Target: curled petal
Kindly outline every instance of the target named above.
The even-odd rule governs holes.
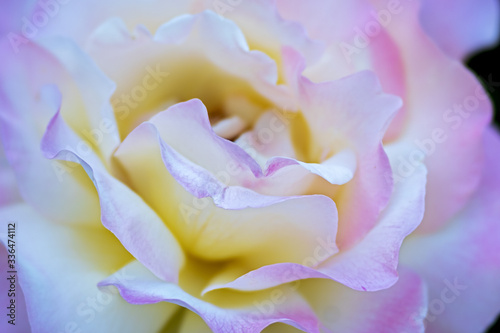
[[[287,78],[298,96],[299,104],[312,138],[303,150],[307,159],[315,161],[349,148],[356,153],[358,164],[354,179],[346,184],[342,195],[334,200],[339,203],[339,243],[340,247],[349,247],[373,227],[380,213],[389,200],[392,189],[392,182],[390,164],[380,142],[390,122],[401,105],[401,99],[382,93],[379,82],[373,73],[365,71],[339,80],[320,83],[313,83],[301,74],[304,68],[304,63],[300,55],[290,49],[284,49],[288,71]],[[363,202],[361,210],[357,202]],[[294,135],[302,135],[303,130]]]
[[[25,204],[20,204],[0,209],[0,220],[5,221],[12,221],[16,223],[16,269],[29,319],[23,316],[22,306],[23,302],[22,294],[16,294],[16,326],[11,325],[7,331],[11,333],[11,327],[20,328],[29,323],[33,333],[63,332],[67,330],[104,331],[136,332],[140,330],[158,330],[176,308],[165,304],[149,305],[145,307],[134,306],[127,303],[110,290],[98,290],[97,283],[101,280],[127,263],[132,257],[125,251],[120,243],[105,229],[79,227],[53,224],[42,217]],[[1,246],[8,249],[7,234],[1,234]],[[131,272],[121,271],[119,279],[132,279]],[[2,230],[7,230],[7,224],[2,223]],[[3,320],[1,326],[7,321]]]
[[[476,189],[480,181],[483,159],[482,134],[492,117],[492,105],[481,84],[465,66],[456,60],[448,57],[433,43],[421,28],[418,17],[420,2],[405,2],[403,9],[399,15],[394,15],[391,24],[386,27],[391,37],[399,47],[407,82],[405,103],[407,109],[406,128],[397,141],[414,146],[404,154],[399,156],[395,169],[409,169],[408,174],[412,172],[412,163],[424,159],[429,172],[426,202],[426,212],[419,232],[432,232],[442,227],[458,212],[462,209]],[[395,176],[395,182],[404,179],[407,174],[397,172]]]
[[[130,186],[156,210],[188,250],[205,259],[220,260],[243,258],[254,268],[266,264],[286,261],[297,262],[308,256],[313,250],[318,236],[326,235],[335,238],[336,230],[336,211],[334,203],[328,198],[320,195],[312,196],[284,197],[262,195],[247,188],[230,184],[230,179],[219,180],[214,174],[217,169],[210,171],[191,161],[179,153],[163,140],[162,122],[156,118],[137,127],[122,144],[116,153],[117,158],[126,173]],[[248,157],[239,147],[228,142],[218,142],[218,137],[205,137],[202,141],[194,140],[190,143],[201,148],[226,144],[229,150],[219,150],[215,152],[229,161],[244,168]],[[174,106],[157,116],[176,122],[176,118],[184,113],[199,112],[199,102],[191,101]],[[192,129],[201,118],[189,117],[193,123],[182,128],[186,130]],[[300,233],[302,241],[300,245],[290,242]],[[153,182],[149,181],[145,175],[155,174],[158,178]],[[275,237],[278,230],[285,231],[278,239]],[[304,225],[303,220],[310,220],[310,224]],[[203,131],[197,131],[202,139]],[[203,164],[209,160],[198,160]]]
[[[394,193],[387,207],[383,212],[377,224],[357,244],[333,257],[319,266],[318,270],[330,276],[334,279],[356,290],[378,290],[388,288],[397,281],[397,269],[400,247],[404,238],[417,228],[421,221],[424,211],[424,203],[426,179],[426,168],[421,164],[414,174],[403,183],[395,186]]]
[[[305,295],[319,317],[326,333],[345,332],[360,333],[377,331],[396,332],[422,333],[425,331],[424,318],[427,311],[427,290],[423,281],[414,271],[402,268],[400,274],[398,282],[390,288],[374,292],[362,292],[350,289],[340,284],[325,280],[321,281],[304,281],[304,284],[299,286],[299,290]]]
[[[24,51],[16,54],[2,48],[3,62],[0,71],[0,102],[1,106],[0,117],[0,135],[6,157],[12,167],[22,198],[45,216],[56,222],[92,225],[99,224],[99,209],[95,190],[82,168],[73,162],[61,163],[47,160],[40,151],[40,143],[45,129],[54,113],[65,103],[61,101],[61,93],[53,83],[56,82],[62,86],[73,86],[72,79],[65,74],[63,66],[48,52],[36,45],[29,44]],[[49,78],[43,74],[48,71],[52,74]]]
[[[122,183],[108,173],[98,156],[90,150],[85,155],[77,149],[81,140],[69,127],[62,118],[59,112],[55,114],[42,141],[42,150],[47,158],[63,160],[73,158],[83,167],[92,181],[98,193],[101,209],[101,220],[104,226],[110,230],[135,257],[142,261],[161,278],[167,281],[177,281],[179,270],[184,260],[183,254],[176,240],[157,215],[141,198]]]
[[[245,305],[237,308],[223,308],[191,296],[176,285],[159,280],[138,262],[133,262],[126,268],[138,278],[128,281],[121,281],[113,275],[101,282],[99,286],[115,285],[126,302],[134,304],[148,304],[162,302],[168,302],[180,305],[196,313],[203,319],[213,332],[220,333],[230,331],[256,333],[260,332],[266,327],[274,323],[281,322],[311,333],[319,333],[317,319],[307,303],[298,294],[281,292],[281,296],[287,301],[277,304],[265,298],[265,294],[254,297],[250,295]]]

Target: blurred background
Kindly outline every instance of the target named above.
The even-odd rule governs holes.
[[[468,66],[476,73],[491,97],[495,105],[495,123],[500,130],[500,45],[495,48],[486,50],[475,55],[469,59]],[[496,323],[486,332],[488,333],[493,333],[500,332],[500,316],[499,316]],[[496,296],[500,298],[500,295]]]

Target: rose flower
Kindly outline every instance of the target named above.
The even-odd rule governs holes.
[[[495,153],[500,147],[498,131],[490,125],[493,107],[482,85],[461,61],[474,50],[496,42],[497,2],[380,0],[333,1],[266,0],[86,1],[41,0],[37,2],[9,1],[2,7],[0,83],[0,228],[2,281],[2,332],[349,332],[482,332],[500,311],[500,161]]]

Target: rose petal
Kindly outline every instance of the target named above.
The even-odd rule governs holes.
[[[451,331],[456,332],[482,332],[489,326],[500,311],[500,283],[498,277],[500,273],[500,226],[498,222],[500,218],[500,179],[499,175],[500,161],[498,154],[500,147],[500,137],[496,129],[489,128],[485,134],[484,139],[486,158],[482,181],[472,199],[462,211],[452,220],[447,228],[433,234],[421,235],[413,235],[406,240],[401,253],[402,262],[416,270],[429,285],[429,313],[426,319],[427,328],[429,332]]]
[[[313,64],[319,59],[325,47],[321,41],[310,39],[305,30],[301,25],[295,22],[285,20],[281,18],[273,1],[261,0],[254,1],[241,1],[230,10],[215,11],[233,21],[242,29],[252,49],[262,51],[270,56],[277,62],[279,71],[283,74],[281,48],[285,46],[292,47],[303,55],[308,64]],[[207,0],[208,4],[213,1]]]
[[[157,128],[162,139],[178,152],[191,161],[209,171],[228,185],[239,185],[266,194],[272,194],[265,191],[271,191],[275,195],[287,196],[288,192],[280,193],[276,191],[283,188],[282,184],[285,173],[276,174],[295,165],[302,166],[302,172],[295,172],[297,181],[311,174],[318,175],[332,184],[345,184],[352,178],[355,168],[356,162],[352,152],[347,150],[338,153],[320,164],[314,163],[305,163],[292,158],[274,157],[267,161],[264,172],[254,159],[250,156],[237,145],[219,137],[212,131],[205,106],[198,100],[193,100],[184,103],[180,103],[153,117],[149,120]],[[299,194],[296,188],[294,194]]]
[[[49,219],[62,223],[87,224],[97,224],[99,220],[97,199],[94,188],[83,169],[73,163],[59,163],[45,159],[39,148],[42,136],[51,117],[61,107],[61,97],[59,91],[52,83],[57,82],[63,85],[71,85],[71,79],[65,75],[61,65],[47,52],[35,45],[31,44],[22,52],[17,55],[7,51],[2,46],[0,51],[3,55],[0,71],[0,82],[1,90],[0,134],[6,156],[16,176],[18,186],[23,199]],[[50,76],[46,75],[50,70]]]
[[[352,179],[356,168],[356,157],[352,150],[347,149],[336,154],[321,163],[305,163],[298,159],[292,139],[292,123],[298,114],[294,112],[281,112],[274,110],[265,113],[261,116],[251,131],[245,133],[239,137],[236,143],[252,157],[263,168],[265,177],[257,179],[253,184],[247,186],[262,194],[282,196],[287,195],[298,195],[309,193],[309,189],[322,186],[326,189],[316,193],[330,193],[338,188],[330,186],[331,184],[340,185],[344,184]],[[306,140],[304,132],[302,139]],[[295,182],[289,182],[292,178]]]
[[[323,1],[314,5],[298,0],[277,0],[277,9],[286,20],[299,22],[313,39],[323,41],[327,47],[320,61],[306,68],[304,75],[315,82],[322,82],[336,80],[362,70],[371,69],[372,62],[369,53],[371,39],[367,41],[357,38],[359,29],[363,29],[368,21],[373,19],[371,12],[374,7],[366,0],[353,0],[346,3],[331,0]],[[392,52],[389,48],[384,52]],[[397,65],[397,62],[392,64]]]
[[[303,261],[304,265],[291,263],[280,263],[261,267],[248,273],[241,275],[241,271],[237,271],[233,266],[230,271],[228,270],[224,271],[215,276],[210,283],[202,292],[203,295],[212,291],[222,289],[231,289],[241,291],[254,291],[267,289],[291,282],[304,279],[316,278],[331,279],[328,275],[307,266],[317,264],[319,260],[324,260],[330,256],[335,248],[328,246],[328,242],[319,238],[319,244],[315,250],[309,257],[305,257]],[[242,275],[235,279],[234,276]]]
[[[385,140],[394,140],[399,132],[404,135],[398,139],[414,144],[415,149],[409,151],[410,155],[400,156],[403,161],[395,167],[411,164],[413,159],[419,159],[425,154],[429,171],[427,207],[425,218],[419,231],[428,232],[438,229],[463,207],[478,184],[480,175],[482,150],[480,144],[480,135],[491,117],[491,106],[480,84],[461,64],[443,54],[422,29],[418,16],[420,12],[420,2],[409,2],[399,3],[374,0],[370,2],[353,0],[348,6],[331,1],[325,9],[323,15],[338,15],[338,20],[320,20],[307,14],[318,6],[293,6],[286,2],[278,2],[280,10],[286,18],[300,21],[312,35],[323,40],[328,40],[332,48],[325,60],[315,67],[321,70],[322,80],[344,76],[358,69],[373,68],[381,78],[383,87],[404,97],[405,108],[391,128]],[[369,37],[366,32],[370,22],[375,22],[374,15],[383,11],[390,11],[390,22],[376,34]],[[472,2],[462,1],[458,5],[456,14],[449,15],[455,24],[461,24],[459,31],[470,26],[457,19]],[[346,65],[346,58],[339,47],[343,41],[356,48],[351,62]],[[475,21],[483,10],[488,10],[476,5],[466,22]],[[429,1],[423,7],[444,6],[445,1]],[[333,34],[329,34],[331,24],[339,24],[339,29]],[[460,37],[475,35],[478,31],[472,26],[470,34],[460,33]],[[439,34],[448,38],[447,29],[440,29]],[[440,91],[430,98],[429,91]],[[396,76],[404,72],[404,81]],[[488,23],[484,25],[486,31],[492,20],[488,19]],[[405,88],[399,92],[390,87]],[[407,124],[405,131],[401,132],[402,124]],[[438,21],[449,24],[440,17]],[[309,70],[305,75],[315,74]],[[394,70],[400,66],[403,70]],[[389,62],[387,58],[395,59]]]
[[[410,234],[421,222],[424,211],[424,203],[426,179],[426,168],[421,164],[412,176],[396,186],[392,197],[387,207],[383,212],[378,222],[366,235],[363,239],[349,249],[343,251],[320,265],[317,270],[356,290],[368,290],[373,291],[387,288],[396,282],[399,250],[404,238]]]
[[[116,152],[116,156],[126,174],[130,186],[160,214],[187,250],[202,258],[213,260],[232,259],[242,257],[253,268],[272,263],[287,261],[294,262],[301,260],[311,252],[319,235],[330,235],[334,240],[336,231],[336,212],[334,202],[323,196],[283,197],[261,195],[244,187],[228,185],[218,180],[212,173],[182,156],[162,139],[158,129],[151,123],[147,122],[139,126],[129,135]],[[189,107],[199,103],[185,102],[172,107],[159,116],[174,121],[179,109],[189,113]],[[299,233],[302,241],[299,245],[291,242]],[[202,146],[207,143],[194,140],[190,143]],[[144,176],[154,174],[158,177],[152,182],[150,178]],[[182,127],[186,131],[190,132],[191,125]],[[192,123],[200,120],[196,117],[191,117]],[[279,229],[280,236],[277,240],[275,236]],[[312,221],[304,226],[303,220]],[[240,149],[235,144],[232,150]],[[199,237],[202,231],[204,237]]]
[[[122,138],[141,122],[147,120],[153,115],[178,102],[199,98],[205,103],[212,114],[222,113],[227,116],[237,116],[250,125],[255,121],[261,111],[268,108],[273,102],[284,106],[289,99],[284,87],[276,86],[277,70],[275,62],[262,52],[250,50],[242,32],[233,22],[218,16],[212,12],[206,11],[195,15],[186,15],[180,16],[162,25],[153,37],[138,29],[133,36],[116,20],[101,27],[89,44],[89,52],[99,65],[113,81],[119,83],[113,99]],[[247,108],[234,107],[231,103],[235,98],[251,100],[257,107]],[[115,35],[128,36],[117,43]],[[134,58],[134,63],[131,67],[127,58]]]
[[[401,101],[396,97],[384,94],[376,77],[371,72],[363,72],[338,80],[316,84],[301,75],[304,65],[300,55],[289,49],[284,49],[288,71],[287,77],[299,97],[299,102],[312,137],[308,154],[308,159],[317,160],[324,154],[333,154],[348,148],[354,150],[357,156],[358,166],[353,180],[346,185],[342,195],[335,199],[339,204],[339,247],[348,247],[370,230],[375,223],[380,212],[386,205],[392,190],[392,179],[386,175],[391,174],[389,162],[381,145],[382,138],[392,118],[401,105]],[[361,208],[359,202],[363,203]]]
[[[287,301],[276,305],[266,298],[266,294],[254,297],[250,294],[245,305],[237,308],[222,308],[194,297],[185,292],[177,286],[159,280],[138,262],[133,262],[126,267],[137,278],[129,281],[121,281],[113,275],[100,283],[101,286],[113,285],[118,288],[123,298],[128,302],[134,304],[147,304],[161,302],[171,302],[185,307],[201,316],[213,332],[225,332],[229,331],[254,333],[261,332],[266,326],[281,321],[310,333],[319,332],[315,316],[300,296],[296,294],[282,292],[281,296]]]
[[[146,307],[133,306],[125,302],[115,294],[101,291],[97,288],[97,282],[124,265],[131,257],[111,234],[103,228],[89,230],[82,227],[71,227],[67,225],[56,225],[48,222],[26,205],[23,204],[0,209],[0,221],[16,221],[16,267],[21,287],[23,291],[32,332],[58,332],[81,329],[83,331],[104,331],[136,332],[140,330],[157,330],[167,319],[173,307],[166,304],[150,305]],[[26,324],[21,322],[22,317],[21,307],[19,309],[16,326]],[[132,278],[127,271],[122,271],[121,279]],[[2,245],[6,247],[6,233],[1,239]],[[2,230],[7,230],[7,225],[2,222]],[[23,301],[18,298],[19,306]]]
[[[48,36],[62,36],[76,41],[80,46],[84,46],[88,38],[95,29],[108,18],[114,16],[123,18],[129,28],[134,28],[140,24],[145,25],[149,30],[154,31],[166,21],[176,16],[197,10],[196,1],[176,0],[167,1],[155,0],[145,0],[139,6],[135,0],[125,0],[114,3],[90,0],[83,4],[77,1],[69,1],[55,1],[41,2],[30,1],[30,6],[24,12],[27,24],[21,20],[21,14],[15,19],[25,24],[18,24],[19,28],[26,26],[27,37],[34,40],[42,39]],[[43,15],[49,18],[43,25],[39,19]],[[78,16],[80,20],[73,20]]]
[[[73,41],[60,38],[50,38],[40,42],[60,63],[69,73],[74,82],[78,92],[68,92],[63,85],[61,89],[63,97],[71,102],[61,104],[61,112],[67,121],[70,127],[84,139],[86,144],[96,149],[101,155],[105,163],[109,162],[110,155],[116,148],[120,141],[118,130],[112,107],[109,101],[115,89],[115,85],[95,64],[92,59],[77,46]],[[77,97],[73,98],[75,94],[79,95],[84,108],[76,106],[78,102]]]
[[[463,207],[477,187],[481,174],[483,152],[481,138],[482,132],[491,119],[491,104],[479,81],[460,63],[447,57],[427,36],[421,28],[418,18],[419,2],[406,2],[400,14],[394,15],[391,24],[387,26],[388,32],[399,47],[406,75],[407,89],[405,102],[407,109],[406,129],[399,140],[413,145],[414,149],[399,157],[400,161],[395,167],[405,164],[410,168],[413,161],[425,157],[425,163],[429,171],[425,215],[419,232],[431,232],[440,228]],[[404,178],[404,175],[396,174],[395,177]]]
[[[328,259],[329,245],[331,240],[318,238],[316,248],[303,258],[302,265],[287,263],[265,266],[243,275],[243,269],[233,267],[234,271],[223,271],[214,277],[202,293],[206,293],[218,289],[228,288],[245,291],[259,290],[302,279],[315,278],[332,279],[356,290],[374,291],[387,288],[394,284],[398,278],[397,270],[399,250],[404,238],[410,234],[420,224],[424,210],[424,201],[426,168],[421,164],[414,174],[403,183],[397,185],[392,198],[376,225],[360,242]]]
[[[362,292],[350,289],[340,284],[330,281],[306,280],[298,289],[306,296],[321,320],[325,332],[343,332],[358,333],[383,331],[388,332],[406,332],[411,333],[424,332],[424,325],[423,320],[427,310],[427,291],[423,282],[418,275],[407,269],[401,269],[399,281],[389,289],[373,292]]]
[[[84,157],[80,156],[77,147],[81,140],[66,124],[59,113],[56,113],[48,127],[42,142],[42,150],[47,158],[64,160],[70,158],[75,159],[81,164],[96,187],[99,197],[101,208],[101,219],[104,226],[114,233],[126,248],[160,277],[168,281],[177,281],[179,270],[183,263],[184,257],[179,245],[174,237],[156,214],[140,197],[119,181],[110,175],[97,155],[91,152]]]
[[[240,185],[251,182],[254,177],[263,177],[261,168],[248,154],[235,144],[216,135],[212,129],[206,109],[201,100],[196,99],[177,104],[151,118],[149,122],[157,128],[162,140],[184,157],[210,172],[218,177],[222,177],[222,173],[228,174],[233,169],[237,170],[234,175],[230,175],[226,185]]]

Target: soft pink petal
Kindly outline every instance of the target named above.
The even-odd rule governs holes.
[[[362,292],[350,289],[342,285],[329,281],[305,281],[299,290],[306,296],[321,320],[324,327],[324,332],[332,333],[337,332],[362,333],[369,332],[383,332],[398,333],[402,332],[413,333],[424,333],[424,319],[427,308],[427,291],[423,282],[417,274],[407,269],[401,269],[398,282],[390,288],[374,292]]]
[[[318,267],[319,271],[356,290],[378,290],[390,287],[397,279],[397,270],[399,250],[404,238],[410,234],[420,223],[423,215],[426,179],[426,171],[422,164],[412,176],[396,186],[390,201],[377,223],[366,235],[363,239],[349,249],[341,252]]]
[[[237,145],[216,135],[212,129],[206,108],[200,100],[195,99],[187,102],[177,104],[151,118],[149,122],[157,128],[161,139],[184,157],[215,175],[219,177],[222,172],[228,173],[228,165],[232,162],[232,168],[238,170],[237,174],[231,175],[226,185],[240,185],[248,183],[255,177],[263,177],[261,167],[242,149]]]
[[[217,177],[225,180],[226,185],[239,185],[266,194],[272,191],[272,195],[286,195],[287,192],[280,193],[276,191],[284,187],[279,185],[282,181],[279,176],[273,177],[277,173],[293,166],[300,166],[303,170],[294,174],[297,182],[308,175],[313,174],[321,177],[332,184],[343,184],[352,179],[356,164],[355,157],[352,151],[347,150],[340,152],[320,164],[316,163],[305,163],[292,158],[280,157],[274,157],[268,160],[263,171],[260,165],[247,153],[241,147],[241,141],[238,145],[217,136],[213,131],[210,125],[207,111],[202,103],[198,100],[192,100],[184,103],[180,103],[156,115],[149,121],[156,126],[162,139],[178,152],[191,161],[209,171]],[[235,169],[239,171],[231,175],[230,171]],[[282,172],[280,176],[286,174],[289,178],[289,173]],[[296,189],[294,194],[300,194]]]
[[[318,239],[318,243],[314,251],[299,264],[284,263],[262,267],[243,275],[236,279],[228,281],[228,277],[214,280],[204,291],[205,293],[213,290],[227,288],[245,291],[263,289],[298,280],[312,278],[333,279],[355,290],[374,291],[388,288],[396,282],[398,277],[397,268],[398,264],[399,250],[404,238],[410,234],[420,223],[424,212],[425,179],[426,169],[421,165],[414,175],[401,184],[397,185],[392,199],[374,228],[358,243],[326,260],[329,256],[329,241],[324,239]],[[314,264],[319,262],[318,267]]]
[[[243,31],[252,48],[263,51],[272,57],[279,63],[281,63],[281,47],[288,46],[293,48],[304,56],[308,64],[312,64],[318,60],[323,52],[324,46],[321,41],[310,39],[304,27],[298,23],[283,19],[279,14],[274,1],[262,0],[256,0],[252,1],[242,1],[237,4],[233,10],[226,11],[223,15],[237,24]],[[207,0],[208,4],[214,1]]]
[[[398,157],[399,161],[395,167],[399,168],[405,163],[409,169],[423,157],[429,172],[425,214],[420,231],[429,232],[440,228],[465,205],[477,186],[481,175],[483,150],[482,145],[482,132],[491,119],[491,104],[479,81],[461,63],[446,56],[427,36],[420,27],[418,19],[419,4],[415,2],[406,2],[400,14],[394,16],[391,24],[387,28],[392,38],[399,47],[406,75],[406,93],[405,104],[407,109],[406,128],[398,140],[413,145],[413,149]],[[396,182],[406,175],[395,173]]]
[[[307,163],[299,160],[292,139],[292,123],[299,114],[295,112],[273,110],[262,115],[254,126],[252,130],[241,135],[235,142],[244,150],[263,168],[265,177],[260,178],[250,186],[254,190],[260,193],[279,196],[290,195],[297,195],[308,193],[314,182],[320,183],[326,187],[332,184],[338,185],[345,184],[353,178],[357,163],[355,153],[349,149],[344,150],[319,163]],[[294,183],[288,180],[294,178]]]
[[[483,332],[500,312],[500,282],[498,278],[500,274],[500,174],[500,161],[498,154],[500,147],[500,137],[497,130],[491,128],[485,133],[484,144],[486,155],[482,181],[473,197],[464,209],[454,218],[446,228],[434,234],[420,235],[413,235],[406,240],[401,253],[402,262],[417,271],[429,285],[429,313],[426,319],[428,332]]]
[[[223,283],[215,280],[203,290],[203,295],[211,291],[221,289],[230,289],[242,291],[253,291],[266,289],[278,286],[287,283],[303,279],[317,278],[330,279],[328,275],[304,265],[291,263],[281,263],[277,264],[264,266],[241,276],[231,282]],[[324,259],[333,254],[336,249],[328,246],[328,241],[322,241],[315,250],[313,254],[309,257],[304,258],[304,264],[308,264],[317,263],[320,259]]]
[[[321,83],[314,83],[301,75],[304,65],[303,61],[297,53],[289,49],[284,49],[288,71],[287,78],[297,93],[302,112],[307,121],[312,137],[310,146],[309,159],[318,160],[322,155],[336,153],[347,148],[353,149],[357,156],[358,166],[353,180],[346,184],[344,192],[338,201],[339,205],[339,245],[346,248],[365,234],[375,223],[380,212],[386,205],[392,190],[392,179],[386,175],[391,173],[389,163],[381,144],[382,139],[392,118],[401,105],[401,101],[397,97],[384,94],[375,75],[369,72],[362,72],[339,80]],[[360,208],[359,202],[364,203]]]
[[[367,69],[372,69],[380,80],[384,92],[398,96],[402,98],[403,104],[391,122],[384,136],[384,142],[393,140],[400,136],[405,129],[405,123],[407,115],[407,107],[405,101],[406,97],[406,74],[399,50],[398,46],[386,31],[381,31],[377,38],[372,39],[367,51],[371,60]]]
[[[340,37],[345,37],[352,32],[353,27],[360,24],[365,17],[369,14],[367,10],[371,6],[364,1],[350,1],[347,3],[330,0],[324,1],[318,0],[306,2],[299,0],[277,0],[276,3],[280,14],[287,20],[299,22],[303,25],[308,33],[312,38],[321,40],[330,43]]]
[[[399,94],[404,98],[405,110],[399,113],[385,140],[402,140],[413,145],[414,149],[402,156],[397,168],[413,168],[412,163],[426,155],[426,161],[429,171],[429,191],[426,214],[420,231],[427,232],[438,229],[463,207],[478,184],[482,157],[480,136],[491,115],[491,106],[480,84],[464,66],[447,56],[434,44],[423,30],[419,21],[420,5],[417,1],[400,3],[392,14],[389,24],[375,36],[367,38],[365,47],[358,48],[359,53],[354,54],[349,66],[339,47],[341,41],[354,45],[358,34],[354,28],[366,29],[368,22],[374,21],[373,13],[389,9],[389,1],[373,1],[369,2],[354,1],[348,6],[332,1],[327,2],[330,7],[324,11],[324,15],[339,16],[339,20],[324,20],[310,19],[309,11],[316,9],[308,4],[297,7],[283,1],[280,5],[285,17],[300,21],[313,36],[331,42],[333,52],[321,65],[315,66],[324,74],[323,79],[348,75],[356,69],[373,68],[381,78],[384,89]],[[474,21],[485,8],[474,4],[470,20]],[[465,2],[448,6],[456,10],[449,17],[454,17],[455,13],[461,15]],[[458,32],[471,27],[460,20],[455,22],[461,26]],[[333,34],[330,24],[345,25]],[[441,29],[440,33],[447,38],[449,29]],[[432,1],[432,6],[438,6],[444,1]],[[329,62],[335,64],[331,70],[327,70]],[[404,81],[396,76],[404,72]],[[403,174],[396,174],[397,179],[405,178]],[[405,89],[399,92],[393,89],[398,87]],[[440,11],[437,17],[441,22],[442,15]],[[439,92],[429,97],[431,91]],[[306,75],[316,74],[308,70]],[[478,32],[471,28],[472,35]],[[344,19],[351,23],[342,24]],[[459,32],[462,37],[468,35]]]
[[[368,21],[373,21],[373,7],[367,0],[353,0],[346,2],[332,0],[320,1],[316,0],[307,2],[299,0],[277,0],[277,6],[280,13],[284,18],[293,22],[299,22],[311,37],[325,43],[327,49],[319,61],[306,69],[305,76],[316,82],[332,81],[350,75],[359,71],[373,69],[374,62],[371,58],[372,42],[379,44],[378,39],[385,34],[380,28],[376,38],[360,37],[359,30],[363,31]],[[385,48],[383,54],[377,58],[383,62],[391,62],[396,69],[399,63],[392,55],[394,47],[385,41],[381,41]],[[394,86],[392,82],[395,77],[381,78],[385,91],[396,92],[391,90]],[[384,59],[384,55],[390,55]]]
[[[263,167],[269,158],[276,156],[281,156],[293,158],[297,157],[295,153],[291,137],[290,129],[291,123],[298,113],[290,110],[279,110],[274,108],[263,113],[258,119],[250,131],[246,132],[239,136],[235,142],[241,147]]]
[[[286,58],[287,70],[287,79],[289,83],[295,90],[301,110],[308,121],[312,134],[320,145],[335,144],[336,140],[349,139],[349,143],[360,149],[368,150],[378,146],[388,126],[397,110],[401,107],[402,103],[401,99],[384,93],[375,72],[364,71],[342,79],[320,83],[313,83],[301,74],[305,67],[302,57],[290,48],[285,48],[283,52]],[[331,130],[334,124],[335,131]]]
[[[135,129],[122,144],[116,153],[117,158],[127,175],[130,186],[150,205],[158,212],[188,250],[203,258],[215,260],[242,258],[253,268],[278,262],[297,262],[308,256],[314,249],[317,237],[326,235],[335,238],[336,230],[336,211],[334,203],[327,197],[318,195],[291,197],[268,196],[260,194],[244,187],[231,185],[216,178],[214,174],[184,157],[163,140],[159,129],[147,121]],[[179,109],[189,114],[189,107],[200,103],[191,101],[174,106],[157,116],[174,121],[181,113],[176,114]],[[233,156],[233,163],[244,166],[245,155],[237,156],[243,151],[236,145],[223,153],[241,152]],[[182,128],[188,133],[198,120],[192,116],[192,124]],[[191,144],[201,146],[213,143],[197,141],[193,136]],[[296,245],[292,240],[300,235],[302,242]],[[156,174],[157,178],[152,180],[144,175]],[[160,127],[165,123],[156,120],[156,125]],[[279,229],[281,234],[279,238],[275,237]],[[305,219],[311,223],[304,224]]]
[[[272,323],[282,322],[312,333],[319,332],[317,319],[307,303],[299,295],[292,293],[284,294],[286,302],[275,305],[266,298],[258,297],[247,305],[236,308],[222,308],[192,296],[176,285],[167,283],[158,279],[137,262],[133,262],[126,268],[137,278],[127,281],[121,281],[113,275],[100,283],[101,286],[113,285],[118,288],[123,298],[128,302],[134,304],[148,304],[162,302],[168,302],[177,304],[187,308],[201,316],[210,328],[216,333],[229,332],[240,332],[257,333]],[[265,305],[270,308],[262,310]]]
[[[312,5],[308,2],[294,1],[283,1],[277,0],[277,4],[280,11],[287,19],[300,22],[312,36],[326,43],[327,49],[320,61],[305,70],[304,75],[315,82],[323,82],[341,78],[363,70],[373,70],[380,80],[384,92],[404,98],[406,93],[405,74],[398,47],[384,27],[391,24],[393,15],[397,15],[404,4],[396,5],[397,10],[393,10],[388,1],[378,10],[365,0],[352,0],[347,3],[331,0]],[[390,126],[385,134],[385,140],[391,140],[397,137],[403,129],[406,110],[403,106],[392,121]],[[380,14],[382,24],[376,23]],[[389,6],[393,12],[389,11]]]
[[[104,226],[110,230],[134,256],[140,260],[160,277],[168,281],[177,281],[179,270],[183,263],[184,257],[177,241],[153,210],[135,193],[122,183],[109,174],[96,154],[90,153],[85,156],[80,156],[77,147],[80,140],[64,121],[58,112],[50,122],[42,142],[42,149],[47,158],[65,160],[69,158],[76,159],[81,164],[96,187],[99,197],[101,209],[101,220]]]
[[[335,200],[339,208],[339,228],[339,233],[338,240],[340,248],[347,248],[353,244],[369,231],[377,222],[383,209],[387,207],[387,203],[392,194],[392,179],[387,176],[390,172],[391,168],[386,154],[381,144],[377,149],[370,153],[362,155],[358,157],[359,162],[353,180],[346,184],[339,194],[339,198]]]

